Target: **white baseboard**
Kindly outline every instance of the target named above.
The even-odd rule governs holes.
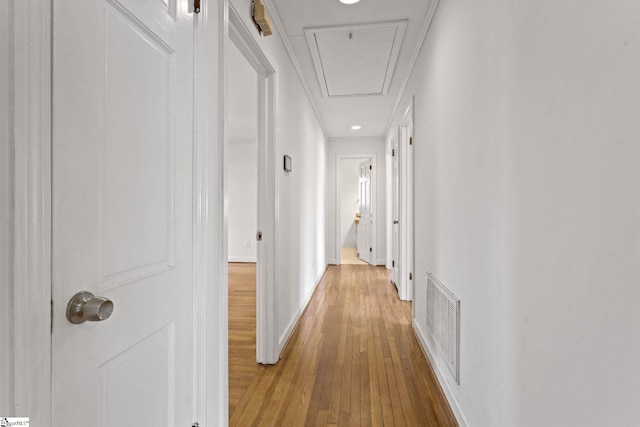
[[[302,315],[315,292],[319,283],[324,275],[328,267],[328,263],[322,271],[321,271],[316,279],[313,287],[307,296],[304,303],[301,305],[292,318],[287,327],[283,333],[279,338],[278,343],[278,354],[281,355],[291,335],[299,321],[301,316]]]
[[[255,263],[257,262],[256,257],[233,257],[229,256],[228,258],[228,262],[248,263]]]
[[[384,259],[378,259],[376,262],[376,266],[385,266],[386,268],[386,260]]]
[[[332,265],[336,265],[339,263],[335,260],[337,259],[328,259],[327,262],[327,264]]]
[[[449,375],[447,368],[438,363],[435,352],[429,344],[429,341],[417,322],[413,318],[413,327],[419,343],[423,351],[429,360],[437,377],[438,380],[448,402],[460,427],[472,427],[460,404],[454,391],[446,376]]]

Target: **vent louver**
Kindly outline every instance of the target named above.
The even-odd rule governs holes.
[[[436,278],[430,273],[428,273],[427,284],[427,327],[430,338],[439,352],[439,356],[446,364],[454,378],[456,383],[460,384],[459,371],[459,346],[460,300]]]

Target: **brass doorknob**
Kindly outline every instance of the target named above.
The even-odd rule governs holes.
[[[86,291],[82,291],[73,296],[67,306],[66,314],[67,318],[71,323],[78,324],[83,323],[86,321],[102,321],[107,319],[111,316],[114,307],[113,302],[106,298],[102,297],[97,297],[93,294]]]

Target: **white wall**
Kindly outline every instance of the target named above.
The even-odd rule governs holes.
[[[374,253],[376,265],[385,265],[386,255],[386,235],[385,224],[386,220],[385,155],[385,147],[383,138],[338,138],[330,140],[328,145],[326,213],[327,222],[326,243],[326,258],[329,263],[337,263],[340,254],[336,252],[336,181],[337,155],[344,154],[355,155],[376,154],[377,170],[373,171],[376,176],[375,201],[376,212],[374,217],[376,238]]]
[[[256,256],[257,204],[257,146],[255,141],[230,141],[227,148],[228,182],[228,260],[234,262],[256,262]]]
[[[356,243],[355,213],[359,211],[357,203],[359,199],[359,164],[366,159],[342,159],[339,164],[339,180],[340,184],[338,188],[340,201],[340,232],[341,238],[340,243],[342,247],[356,247]]]
[[[325,253],[325,222],[324,217],[326,154],[326,138],[296,73],[294,67],[278,34],[274,32],[273,36],[261,37],[256,33],[256,39],[276,72],[276,162],[278,205],[277,256],[276,277],[277,333],[282,348],[311,296],[319,279],[326,268]],[[255,27],[250,18],[250,1],[230,0],[253,32]],[[284,154],[291,156],[293,171],[287,174],[282,167]]]
[[[12,260],[11,256],[12,246],[12,184],[12,150],[9,100],[10,94],[10,69],[12,61],[9,51],[10,36],[9,31],[9,1],[0,2],[0,411],[5,415],[13,415],[13,410],[9,410],[13,405],[11,397],[12,389],[9,385],[13,383],[12,377],[11,312],[13,308],[11,288],[12,273]]]
[[[640,368],[640,340],[636,339],[640,324],[640,285],[640,143],[640,78],[640,2],[616,0],[603,4],[573,0],[546,2],[512,2],[494,0],[483,2],[440,1],[440,5],[399,110],[403,111],[415,93],[416,267],[415,321],[421,331],[426,331],[425,293],[426,271],[431,271],[461,299],[461,383],[446,382],[472,426],[581,426],[636,425],[640,419]]]
[[[257,200],[257,152],[258,94],[257,73],[233,43],[229,43],[226,55],[228,73],[227,86],[227,135],[228,223],[228,260],[234,262],[256,262]]]

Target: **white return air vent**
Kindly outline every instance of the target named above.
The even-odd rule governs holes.
[[[448,367],[456,382],[460,384],[459,371],[459,348],[460,300],[437,279],[431,273],[427,273],[427,326],[430,339],[437,350],[438,356]]]

